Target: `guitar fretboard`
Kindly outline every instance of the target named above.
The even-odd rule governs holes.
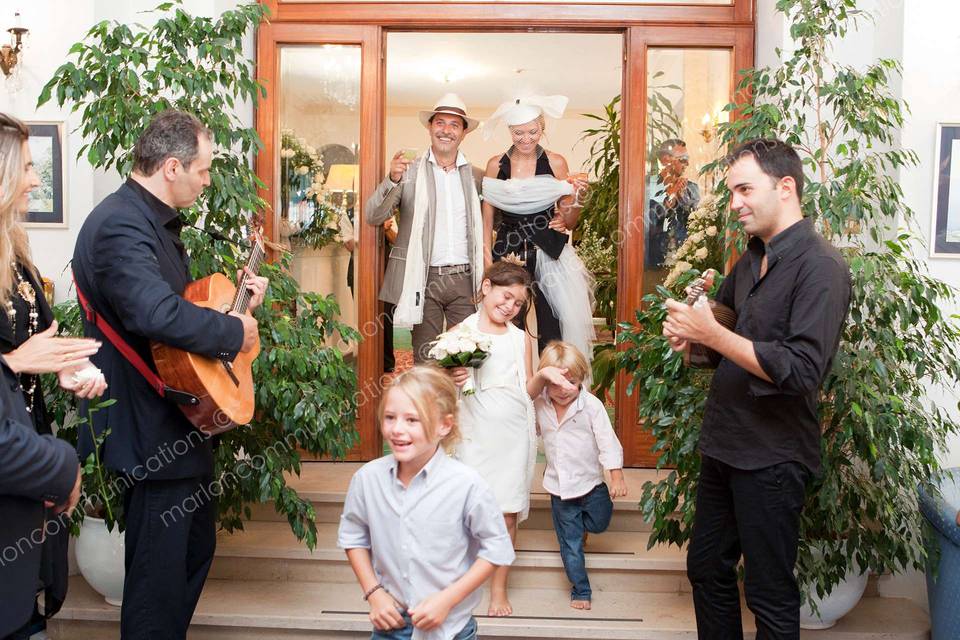
[[[241,314],[246,312],[250,301],[250,293],[246,286],[249,277],[245,271],[244,271],[238,284],[237,291],[234,300],[232,310]],[[245,266],[253,273],[257,273],[264,257],[264,249],[259,236],[255,236],[253,240],[250,255]]]

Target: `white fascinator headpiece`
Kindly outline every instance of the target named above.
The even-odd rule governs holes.
[[[547,96],[539,96],[535,95],[515,99],[504,102],[496,110],[492,116],[481,125],[484,139],[490,139],[499,125],[513,126],[531,122],[542,114],[554,118],[562,117],[569,100],[566,96],[559,95]]]

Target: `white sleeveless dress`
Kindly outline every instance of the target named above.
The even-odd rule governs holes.
[[[525,519],[529,510],[529,498],[536,453],[535,415],[532,402],[527,392],[525,360],[527,347],[526,333],[509,323],[505,334],[487,334],[492,340],[491,353],[481,366],[473,371],[475,393],[463,396],[460,401],[460,424],[462,439],[455,454],[458,459],[477,470],[490,486],[503,513],[518,513],[521,520]],[[477,313],[462,321],[479,332]]]

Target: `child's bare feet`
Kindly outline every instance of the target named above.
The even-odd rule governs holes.
[[[575,609],[584,610],[591,610],[591,600],[583,600],[571,599],[570,606]]]
[[[491,594],[490,602],[488,608],[488,615],[495,617],[503,617],[512,615],[513,611],[510,603],[505,594]]]

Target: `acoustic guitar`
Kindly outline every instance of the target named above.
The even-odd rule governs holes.
[[[688,354],[688,365],[699,368],[715,368],[719,363],[721,356],[713,350],[699,343],[690,343]],[[734,310],[709,298],[708,303],[716,320],[727,329],[732,331],[736,328],[737,315]],[[701,277],[694,280],[688,288],[688,294],[685,303],[691,307],[701,296],[706,294],[704,289],[705,279]]]
[[[255,404],[252,365],[260,350],[259,337],[254,348],[247,352],[240,352],[232,362],[191,353],[157,342],[151,344],[153,358],[161,378],[181,391],[191,394],[199,401],[179,405],[184,414],[197,429],[209,435],[215,435],[250,422],[254,414]],[[189,283],[182,296],[192,304],[226,313],[232,312],[247,313],[251,295],[246,286],[248,276],[243,271],[236,287],[228,277],[220,273]],[[265,254],[261,237],[257,232],[251,239],[251,250],[246,265],[252,273],[257,273]]]

